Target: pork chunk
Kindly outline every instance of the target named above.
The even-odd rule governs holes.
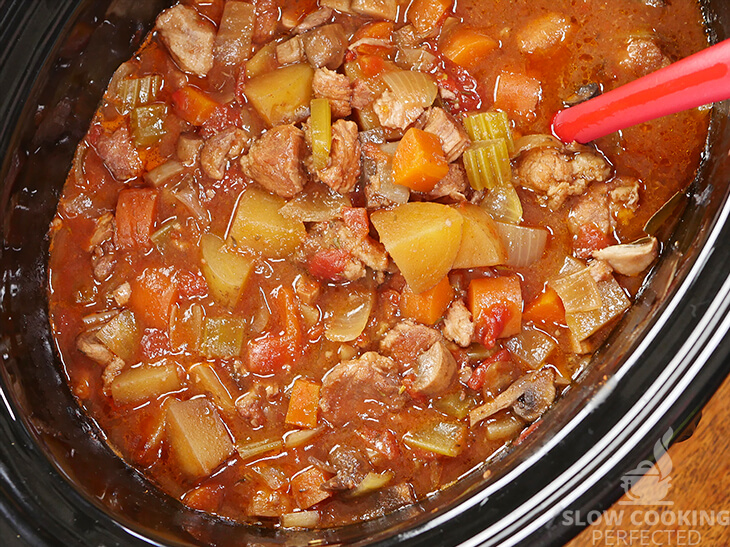
[[[554,210],[558,209],[568,196],[583,194],[590,183],[597,182],[603,182],[611,176],[611,167],[603,157],[588,147],[581,147],[575,150],[570,147],[560,149],[552,147],[537,147],[522,152],[518,157],[516,163],[515,176],[518,183],[524,187],[529,188],[547,197],[549,207]]]
[[[389,412],[401,410],[405,403],[405,398],[400,389],[400,380],[396,363],[391,359],[374,352],[368,352],[356,359],[342,362],[333,367],[323,378],[321,391],[320,406],[323,417],[333,425],[340,426],[352,421],[369,418],[377,419]]]
[[[156,28],[160,33],[162,39],[176,63],[185,71],[201,77],[205,76],[212,67],[214,62],[214,46],[216,30],[213,24],[201,16],[193,7],[179,4],[159,14],[156,23]]]
[[[442,336],[436,329],[417,323],[409,318],[398,324],[385,334],[380,343],[380,348],[383,353],[390,356],[398,362],[403,369],[415,365],[418,357],[436,343],[442,341]]]
[[[333,10],[329,7],[325,6],[307,15],[293,30],[297,33],[303,33],[313,29],[329,21],[333,14]]]
[[[453,116],[440,107],[432,107],[425,112],[422,118],[422,129],[439,137],[444,152],[448,162],[453,162],[458,159],[470,144],[470,140],[463,127],[460,123],[455,120]]]
[[[115,178],[120,181],[125,181],[141,175],[143,169],[143,165],[136,148],[133,143],[130,133],[126,125],[122,125],[110,135],[102,134],[99,138],[97,144],[97,151],[106,166]]]
[[[589,188],[584,194],[576,198],[571,207],[568,217],[568,226],[572,234],[576,235],[580,233],[581,227],[587,224],[592,224],[604,235],[608,234],[612,227],[612,221],[609,204],[608,188],[606,184],[596,183]]]
[[[424,108],[409,103],[397,96],[390,90],[386,90],[373,104],[375,112],[382,126],[387,128],[400,129],[404,130],[417,121],[419,117],[423,114]]]
[[[235,127],[228,127],[213,136],[205,142],[200,154],[200,160],[203,171],[210,177],[217,180],[221,180],[225,174],[228,160],[238,157],[243,151],[248,142],[248,136],[244,131]]]
[[[337,192],[344,194],[351,192],[356,186],[360,176],[360,147],[357,124],[353,121],[337,120],[332,126],[332,136],[330,156],[327,166],[317,172],[317,177],[325,184]]]
[[[450,306],[444,319],[444,325],[442,331],[445,337],[462,347],[468,347],[471,343],[473,339],[475,331],[475,326],[470,312],[462,300],[456,300]]]
[[[306,147],[304,134],[302,130],[290,124],[278,126],[268,131],[251,146],[249,153],[241,158],[242,167],[246,175],[268,190],[284,198],[291,198],[302,190],[307,181],[303,166],[303,159]]]
[[[455,201],[463,201],[466,199],[465,194],[467,188],[468,182],[465,170],[460,164],[454,163],[449,165],[449,170],[447,174],[444,178],[437,182],[433,189],[428,192],[427,196],[432,199],[447,197]]]
[[[349,116],[352,110],[351,105],[352,96],[353,92],[349,80],[346,76],[337,73],[326,68],[322,68],[315,71],[312,83],[313,94],[317,98],[324,98],[328,99],[331,109],[333,118],[343,118]]]

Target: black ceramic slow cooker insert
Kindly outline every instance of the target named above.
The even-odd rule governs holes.
[[[97,425],[80,410],[66,384],[49,329],[46,294],[48,243],[47,233],[76,145],[84,134],[114,69],[136,51],[158,12],[173,2],[168,0],[6,0],[0,2],[0,234],[0,533],[5,546],[280,545],[560,545],[581,530],[561,517],[564,511],[604,510],[621,495],[620,476],[651,455],[654,444],[670,426],[677,433],[703,405],[730,370],[730,313],[730,230],[728,193],[730,178],[728,104],[715,104],[707,152],[683,213],[636,305],[631,309],[575,385],[549,413],[549,427],[540,427],[506,457],[493,462],[486,479],[481,468],[433,498],[376,520],[331,530],[292,532],[233,524],[192,511],[156,489],[108,448]],[[712,42],[730,37],[730,3],[720,0],[703,2]]]

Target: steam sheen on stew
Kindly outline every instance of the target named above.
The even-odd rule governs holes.
[[[706,46],[699,6],[690,0],[656,1],[452,0],[184,0],[161,13],[142,49],[116,71],[87,135],[78,147],[51,230],[50,311],[56,341],[73,394],[104,432],[111,447],[166,492],[191,508],[243,522],[262,521],[285,527],[327,527],[380,516],[438,491],[550,420],[550,410],[632,302],[661,249],[662,222],[696,173],[707,132],[707,110],[695,110],[637,126],[585,146],[559,142],[549,134],[553,113],[667,65]]]

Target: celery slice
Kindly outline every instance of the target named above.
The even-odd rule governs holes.
[[[280,439],[265,439],[265,440],[243,443],[237,443],[236,448],[241,460],[245,462],[254,458],[275,450],[281,450],[284,442]]]
[[[227,317],[214,317],[206,319],[205,323],[201,348],[202,353],[207,357],[212,358],[233,358],[240,354],[244,338],[244,321],[238,319]]]
[[[329,100],[325,98],[316,98],[311,100],[310,105],[310,110],[311,114],[310,123],[313,159],[313,163],[315,170],[320,170],[325,168],[328,164],[331,146],[331,111]]]
[[[472,187],[476,190],[491,189],[499,185],[503,186],[510,184],[512,176],[508,150],[505,138],[476,141],[464,152],[463,159],[468,179]]]
[[[462,392],[452,392],[438,399],[434,400],[432,404],[434,408],[443,413],[458,419],[464,419],[468,414],[471,408],[476,406],[473,398]]]
[[[466,444],[467,428],[465,424],[445,421],[439,421],[428,424],[414,431],[406,433],[403,439],[406,445],[411,447],[436,453],[441,455],[453,457],[458,456],[461,452]]]
[[[131,113],[130,118],[134,139],[136,146],[150,146],[158,142],[165,133],[165,119],[167,112],[167,106],[159,103],[148,105],[135,108]]]
[[[514,145],[510,123],[506,113],[501,111],[493,111],[491,112],[482,112],[469,115],[464,118],[464,126],[471,140],[476,141],[498,139],[505,139],[509,154],[514,151]]]
[[[123,113],[127,113],[137,107],[145,105],[155,101],[164,81],[160,75],[155,74],[146,76],[139,78],[129,78],[122,81],[119,86],[119,92],[123,108]]]

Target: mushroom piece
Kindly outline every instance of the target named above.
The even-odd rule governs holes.
[[[473,426],[501,410],[511,407],[515,414],[529,422],[536,421],[550,406],[556,397],[555,380],[555,370],[546,367],[523,376],[517,380],[505,391],[492,401],[486,403],[470,411],[470,424]]]
[[[592,252],[594,258],[607,262],[615,272],[629,276],[635,276],[644,271],[656,258],[658,254],[658,242],[656,238],[652,236],[633,243],[613,245]]]
[[[424,395],[431,396],[437,395],[447,390],[451,385],[456,375],[458,368],[455,358],[441,341],[434,343],[434,344],[417,358],[417,363],[415,379],[412,386],[413,390]]]

